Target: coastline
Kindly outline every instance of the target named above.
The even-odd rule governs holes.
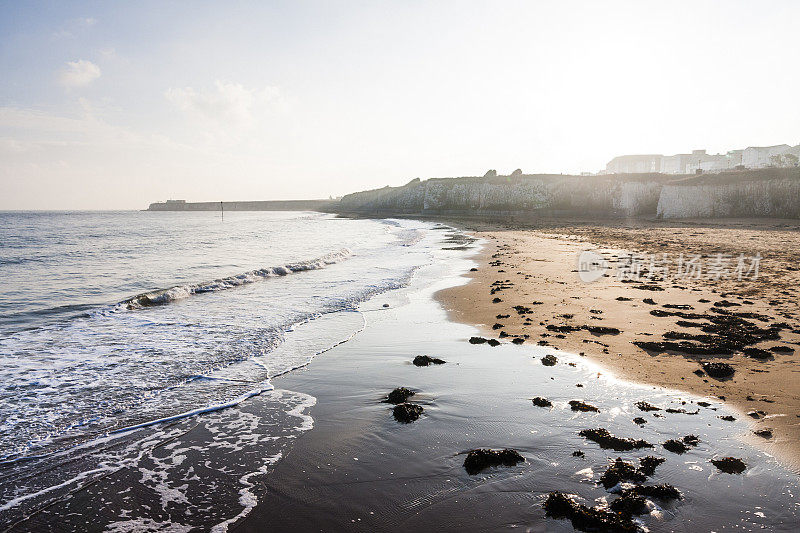
[[[60,529],[162,530],[262,531],[266,529],[304,531],[489,530],[574,531],[569,521],[546,515],[545,503],[553,492],[562,492],[601,512],[618,499],[619,490],[597,483],[618,457],[632,465],[650,457],[660,463],[638,487],[674,487],[680,494],[678,501],[648,496],[644,513],[631,520],[650,531],[695,530],[793,530],[800,521],[800,508],[792,496],[800,492],[800,480],[768,454],[741,441],[752,423],[718,400],[617,379],[586,357],[534,343],[473,344],[469,339],[482,333],[476,325],[454,322],[439,297],[476,284],[463,275],[481,263],[473,238],[440,223],[426,225],[427,258],[401,286],[372,296],[344,314],[319,317],[300,327],[278,349],[292,350],[294,341],[307,350],[309,341],[326,346],[310,364],[269,379],[274,389],[227,408],[145,427],[69,451],[64,456],[75,477],[58,485],[47,458],[32,467],[45,473],[41,502],[34,498],[0,518],[18,530]],[[481,448],[516,450],[523,462],[471,472],[464,467],[467,452]],[[398,386],[415,391],[409,402],[424,410],[414,423],[399,423],[384,398]],[[642,442],[643,448],[608,449],[583,433],[601,428],[627,442]],[[740,476],[721,472],[711,461],[725,457],[739,458],[747,467]],[[411,363],[418,354],[444,359],[445,363],[419,367]],[[668,441],[687,438],[693,443],[681,452],[669,449]],[[319,326],[330,318],[350,331]],[[646,400],[661,411],[643,412],[639,405]],[[480,242],[484,256],[493,244],[487,238]],[[575,401],[588,403],[594,410],[574,409]],[[546,407],[532,401],[533,396],[549,399]]]
[[[751,433],[743,437],[747,442],[779,457],[781,462],[796,473],[800,471],[800,389],[797,385],[798,353],[775,353],[766,361],[740,355],[707,357],[662,353],[650,353],[631,343],[658,339],[676,327],[674,316],[654,317],[650,311],[668,306],[691,306],[692,312],[707,313],[719,300],[732,301],[736,312],[751,312],[769,317],[770,321],[788,323],[792,329],[782,330],[780,341],[758,344],[765,347],[779,344],[791,347],[800,345],[800,324],[794,314],[797,298],[797,255],[800,233],[790,221],[689,221],[683,224],[640,220],[599,224],[578,220],[544,220],[534,223],[456,219],[452,223],[487,242],[476,258],[478,270],[466,273],[469,283],[441,291],[436,296],[454,321],[476,325],[485,336],[528,335],[526,341],[585,356],[622,379],[723,400],[752,425],[753,431],[770,430],[773,436],[766,438]],[[607,256],[622,256],[626,251],[641,253],[690,253],[716,252],[762,254],[761,277],[756,280],[683,280],[679,283],[655,282],[660,291],[646,291],[609,276],[592,283],[583,283],[576,272],[577,257],[584,250],[595,250]],[[696,374],[702,360],[727,362],[737,370],[733,379],[723,381]],[[579,326],[588,324],[619,328],[618,335],[597,335],[584,331],[555,332],[546,327]],[[532,313],[521,315],[513,310],[512,305],[530,306]],[[490,292],[502,280],[502,287]],[[492,303],[497,296],[504,301]],[[648,298],[656,304],[643,303]]]
[[[467,342],[481,331],[471,325],[452,321],[437,297],[466,286],[463,274],[474,262],[455,268],[445,259],[420,270],[410,286],[381,296],[359,307],[368,323],[359,335],[315,360],[313,365],[276,379],[275,387],[309,394],[318,400],[308,413],[314,418],[314,429],[299,437],[290,450],[259,482],[258,504],[244,521],[235,525],[236,531],[260,531],[267,527],[280,530],[315,531],[346,529],[356,531],[436,530],[441,531],[488,530],[575,531],[569,521],[546,517],[544,502],[552,491],[564,491],[591,506],[615,498],[597,483],[601,473],[619,456],[630,462],[651,454],[666,459],[648,483],[674,485],[682,494],[680,502],[653,501],[639,523],[652,531],[670,531],[682,526],[693,529],[792,530],[800,519],[789,495],[799,490],[796,476],[782,467],[772,456],[741,441],[750,426],[744,418],[729,423],[719,418],[738,414],[716,399],[700,405],[701,396],[614,379],[586,358],[560,351],[555,366],[545,366],[541,360],[552,348],[506,342],[497,347]],[[469,474],[463,466],[465,453],[472,448],[517,449],[524,459],[522,464]],[[410,424],[397,423],[383,397],[399,385],[416,391],[411,400],[425,409],[420,419]],[[624,452],[605,449],[579,435],[584,428],[606,427],[614,435],[645,439],[654,447]],[[709,460],[729,456],[742,458],[748,466],[744,476],[719,473]],[[664,449],[664,441],[689,434],[699,436],[699,444],[681,455]],[[643,400],[663,407],[698,411],[694,416],[640,412],[635,405]],[[444,364],[417,368],[410,361],[420,353],[445,359]],[[575,412],[567,401],[580,398],[600,408],[598,412]],[[530,397],[539,395],[553,400],[550,409],[533,405]],[[646,426],[631,422],[638,415],[648,417]],[[470,248],[455,253],[473,254]]]

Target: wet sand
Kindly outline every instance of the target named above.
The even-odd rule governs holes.
[[[774,454],[796,472],[800,470],[800,379],[800,315],[798,307],[800,280],[800,225],[795,221],[750,220],[665,222],[639,221],[597,223],[556,219],[531,222],[490,223],[460,219],[457,225],[488,241],[478,259],[477,271],[467,273],[471,283],[443,291],[437,296],[454,320],[479,326],[485,336],[527,335],[526,343],[547,345],[586,356],[620,377],[637,382],[686,391],[723,400],[753,422],[755,431],[770,429],[772,436],[747,435],[746,439]],[[579,279],[576,257],[584,250],[595,250],[613,261],[629,252],[667,254],[717,254],[762,256],[758,279],[674,279],[624,283],[614,273],[588,284]],[[756,359],[742,354],[694,355],[672,350],[660,354],[640,348],[633,342],[663,341],[665,332],[700,334],[695,325],[670,314],[677,311],[708,316],[724,313],[757,313],[761,319],[746,321],[762,329],[780,325],[779,338],[750,345],[765,350],[779,346],[782,351],[762,355],[767,359]],[[732,379],[721,380],[696,374],[704,361],[726,362],[736,369]],[[597,334],[575,328],[586,325],[618,328],[620,334]],[[513,306],[528,306],[530,313],[519,314]],[[668,316],[653,316],[654,310],[666,311]]]
[[[614,379],[587,358],[531,343],[513,344],[507,337],[496,347],[468,342],[481,332],[472,325],[453,323],[432,296],[457,280],[445,279],[454,272],[435,264],[419,272],[410,288],[385,295],[360,306],[366,321],[365,329],[351,340],[316,358],[311,366],[275,380],[276,387],[312,395],[318,400],[310,412],[315,424],[258,483],[259,504],[235,531],[291,530],[296,531],[479,531],[575,531],[569,521],[547,517],[543,506],[551,490],[569,493],[588,506],[608,504],[618,498],[597,482],[601,475],[618,456],[633,463],[650,454],[665,460],[644,484],[672,484],[683,494],[680,501],[651,500],[640,523],[651,531],[794,530],[800,519],[795,496],[800,488],[797,477],[780,466],[775,459],[740,439],[752,429],[750,418],[726,419],[737,414],[718,400]],[[492,467],[472,475],[463,467],[467,451],[476,448],[514,448],[525,459],[519,465]],[[381,401],[399,385],[417,392],[409,400],[425,410],[414,423],[402,424],[392,418],[392,406]],[[603,427],[619,437],[644,440],[653,447],[623,451],[605,449],[579,434],[583,430]],[[742,457],[748,468],[742,475],[722,474],[709,461],[726,456]],[[695,434],[700,442],[680,454],[666,450],[663,443]],[[443,359],[447,363],[418,368],[411,363],[415,356],[423,354]],[[577,411],[568,403],[577,399],[596,407],[598,411]],[[636,405],[645,400],[661,410],[646,413]],[[533,397],[545,397],[552,405],[541,408],[532,402]],[[545,356],[556,354],[554,366],[544,365]],[[448,241],[443,247],[459,248]]]

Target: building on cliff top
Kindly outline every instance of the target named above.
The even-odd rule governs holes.
[[[652,173],[660,171],[663,156],[659,154],[647,154],[645,155],[629,155],[614,157],[606,166],[606,173],[610,174],[625,173]]]
[[[797,167],[800,159],[800,145],[793,147],[786,144],[766,147],[750,147],[743,149],[730,151],[725,154],[709,154],[704,150],[694,150],[689,154],[679,154],[664,156],[659,154],[629,155],[615,157],[606,166],[604,174],[637,173],[659,172],[665,174],[692,174],[704,172],[717,172],[736,168],[742,166],[753,169],[771,167]]]
[[[749,147],[744,150],[742,164],[748,168],[764,168],[770,166],[781,166],[784,155],[792,151],[792,147],[785,144],[762,147]]]

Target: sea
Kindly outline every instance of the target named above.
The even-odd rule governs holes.
[[[257,397],[270,399],[257,413],[218,422],[219,442],[231,437],[230,450],[242,450],[250,434],[240,425],[260,426],[257,464],[229,476],[247,486],[246,478],[279,458],[288,442],[314,425],[306,412],[316,399],[299,393],[274,393],[273,378],[308,365],[314,357],[351,338],[365,326],[358,304],[408,284],[417,269],[433,260],[431,250],[441,248],[442,233],[431,231],[435,224],[408,220],[361,220],[307,212],[227,212],[117,212],[0,212],[0,524],[9,524],[118,469],[173,435],[163,429],[187,417],[204,415],[207,423],[227,408]],[[155,466],[139,482],[158,488],[166,465]],[[186,496],[166,492],[161,506]],[[230,517],[204,515],[204,524]]]

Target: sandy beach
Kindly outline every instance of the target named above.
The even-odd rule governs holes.
[[[447,260],[422,268],[409,288],[377,298],[361,307],[367,325],[354,339],[317,358],[308,368],[276,379],[276,387],[312,395],[318,401],[309,411],[315,428],[304,435],[259,483],[259,503],[236,531],[259,531],[269,527],[280,530],[313,531],[481,530],[574,531],[572,523],[547,514],[547,502],[555,491],[573,495],[577,501],[602,509],[619,499],[604,477],[619,456],[624,461],[664,460],[644,484],[676,487],[682,496],[676,502],[653,497],[635,523],[651,531],[744,529],[792,530],[797,522],[795,506],[786,502],[796,490],[796,477],[767,453],[742,441],[756,425],[719,399],[617,379],[590,358],[540,345],[531,338],[520,344],[485,325],[480,330],[470,323],[458,324],[440,303],[460,294],[488,310],[513,305],[510,291],[490,295],[487,286],[458,277],[474,265],[472,276],[485,274],[493,254],[510,252],[486,230],[486,243],[476,263]],[[464,467],[467,451],[478,448],[514,449],[524,462],[470,472]],[[399,424],[384,400],[392,389],[403,386],[415,392],[409,401],[425,409],[418,420]],[[643,448],[624,451],[599,445],[583,435],[592,428],[603,428],[624,439],[642,439]],[[748,468],[742,476],[720,472],[710,461],[728,456],[742,458]],[[441,248],[470,257],[476,249],[455,235],[444,233]],[[417,367],[411,361],[421,353],[444,360],[445,364]],[[670,441],[697,438],[697,444],[675,452]],[[499,345],[472,342],[477,335],[499,339]],[[463,320],[480,320],[480,315],[463,314]],[[650,404],[660,410],[644,412],[640,406]],[[491,304],[491,298],[502,296],[506,303]],[[533,285],[525,300],[537,298]],[[524,331],[520,324],[508,334]]]
[[[800,393],[797,348],[800,338],[800,323],[797,311],[800,252],[800,226],[795,221],[743,220],[688,221],[680,223],[641,220],[597,222],[557,219],[528,222],[489,223],[459,220],[459,225],[488,242],[479,257],[477,270],[467,273],[471,283],[443,291],[437,296],[455,320],[478,325],[486,337],[523,336],[525,342],[581,354],[621,378],[723,400],[753,423],[753,432],[746,439],[774,454],[796,472],[800,467]],[[694,338],[707,318],[733,314],[743,318],[716,335],[734,335],[746,328],[758,328],[768,339],[748,344],[752,357],[737,350],[731,354],[690,354],[678,349],[646,350],[633,343],[656,342]],[[732,258],[731,270],[741,254],[749,267],[753,256],[761,254],[758,276],[707,277],[648,276],[648,257],[667,253],[672,267],[679,256],[724,254]],[[591,249],[609,260],[607,275],[589,284],[581,280],[577,271],[578,255]],[[645,258],[640,279],[632,281],[619,278],[622,257],[635,252]],[[727,362],[736,373],[728,379],[715,379],[702,372],[701,362]],[[620,331],[611,333],[589,331],[595,325]]]

